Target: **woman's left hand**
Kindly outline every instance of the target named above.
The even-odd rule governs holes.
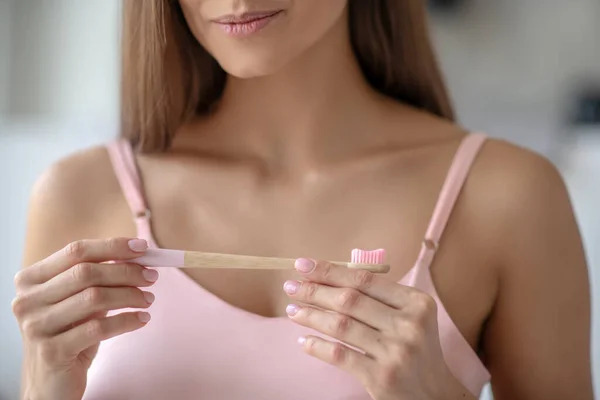
[[[306,259],[298,259],[295,268],[305,277],[305,281],[287,281],[283,287],[288,296],[304,305],[291,304],[286,308],[291,320],[361,350],[364,354],[340,343],[313,336],[298,339],[305,352],[354,375],[364,386],[374,400],[414,400],[461,399],[474,398],[453,376],[443,358],[438,332],[436,303],[432,297],[418,290],[392,282],[366,271],[350,269],[323,262],[316,262]]]

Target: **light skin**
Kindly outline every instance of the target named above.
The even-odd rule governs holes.
[[[396,284],[412,266],[451,158],[465,133],[459,127],[391,100],[373,91],[363,79],[349,46],[344,0],[321,0],[245,2],[256,7],[283,7],[288,14],[255,39],[243,41],[226,37],[208,21],[220,14],[235,12],[239,1],[181,0],[189,24],[198,39],[230,74],[225,94],[215,114],[183,125],[168,153],[137,157],[153,217],[153,230],[161,247],[257,255],[311,257],[297,262],[300,267],[312,259],[346,259],[351,248],[387,248],[392,271],[383,277],[335,268],[321,261],[309,272],[185,270],[192,279],[233,306],[271,318],[288,314],[291,320],[364,350],[365,355],[316,337],[303,338],[301,347],[306,353],[354,374],[375,400],[473,398],[451,374],[441,354],[434,303],[426,293]],[[543,158],[503,142],[490,139],[483,148],[455,208],[432,267],[433,282],[447,311],[471,347],[484,353],[496,400],[591,399],[589,288],[585,258],[566,189],[557,171]],[[108,310],[149,307],[143,288],[153,285],[146,268],[130,264],[100,265],[107,260],[130,260],[143,252],[143,243],[130,242],[137,232],[103,147],[72,155],[49,169],[35,186],[31,201],[24,270],[16,278],[17,294],[13,307],[24,336],[24,398],[80,399],[85,389],[85,374],[101,340],[145,327],[148,315],[135,313],[105,318]]]

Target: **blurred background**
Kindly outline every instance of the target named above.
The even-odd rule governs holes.
[[[484,131],[495,137],[504,138],[544,154],[559,167],[569,187],[585,242],[594,292],[594,330],[593,361],[600,367],[600,332],[599,328],[600,258],[600,2],[596,0],[430,0],[432,26],[440,57],[462,124],[472,130]],[[32,183],[49,164],[74,150],[107,141],[116,135],[118,122],[119,36],[120,0],[0,0],[0,192],[0,252],[3,256],[0,279],[0,400],[18,399],[21,350],[20,335],[9,305],[14,295],[12,279],[20,266],[28,198]],[[595,368],[595,385],[600,384],[600,369]]]

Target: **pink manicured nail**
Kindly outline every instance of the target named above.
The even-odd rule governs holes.
[[[148,245],[146,240],[140,239],[131,239],[133,240],[129,240],[128,245],[131,250],[135,252],[143,252],[147,250],[148,249]]]
[[[148,304],[152,304],[153,303],[155,299],[155,295],[153,293],[149,292],[143,292],[144,297],[146,301]]]
[[[299,345],[303,346],[305,344],[306,340],[306,338],[304,337],[299,337],[297,341]]]
[[[314,261],[308,259],[302,258],[295,261],[295,268],[300,272],[304,273],[308,273],[312,272],[315,268],[316,265]]]
[[[298,306],[294,304],[291,304],[286,307],[286,313],[290,316],[295,316],[298,312],[300,309]]]
[[[151,317],[149,313],[145,312],[138,312],[137,315],[138,319],[143,323],[146,323],[150,321]]]
[[[297,293],[299,289],[300,285],[300,283],[296,281],[286,281],[284,284],[283,288],[286,293],[292,295]]]
[[[156,282],[158,278],[159,275],[157,271],[152,269],[144,269],[142,272],[143,277],[148,281],[151,282]]]

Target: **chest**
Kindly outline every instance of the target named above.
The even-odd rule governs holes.
[[[302,181],[284,180],[263,180],[226,169],[199,173],[185,169],[168,175],[180,177],[174,181],[161,180],[159,164],[142,163],[147,201],[152,213],[151,221],[154,238],[160,247],[200,251],[293,258],[303,257],[340,261],[349,260],[352,248],[372,249],[386,248],[387,262],[393,266],[386,279],[398,282],[412,268],[416,260],[445,176],[445,168],[419,168],[404,174],[391,173],[387,170],[363,168],[352,173],[303,176]],[[476,344],[482,322],[489,311],[491,298],[486,278],[471,272],[481,260],[476,253],[468,251],[472,235],[468,228],[470,222],[464,218],[453,222],[433,265],[432,274],[439,295],[458,327],[472,344]],[[183,271],[196,283],[234,307],[262,316],[273,317],[283,316],[289,300],[282,290],[284,280],[297,278],[293,271],[274,271],[189,269]],[[126,202],[117,206],[110,224],[110,235],[135,235]]]

